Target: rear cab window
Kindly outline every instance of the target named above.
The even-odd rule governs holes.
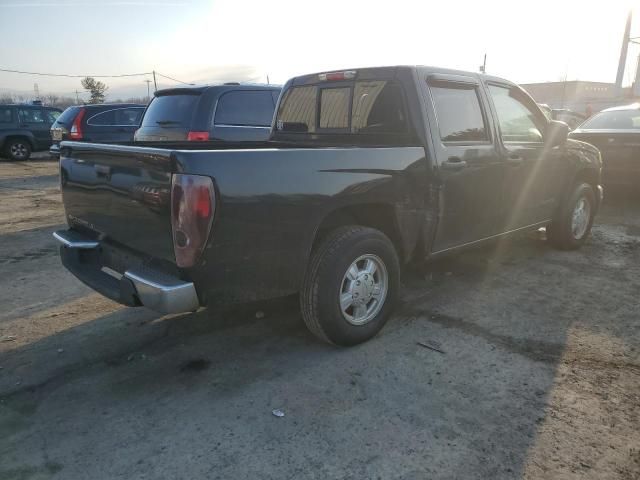
[[[276,116],[274,136],[288,137],[292,141],[296,136],[313,135],[313,139],[320,139],[324,136],[337,135],[342,139],[347,135],[354,144],[361,140],[370,143],[394,143],[391,139],[393,135],[403,135],[405,143],[410,134],[408,115],[402,87],[392,79],[358,79],[354,72],[356,78],[336,81],[320,81],[312,85],[293,85],[283,92]]]
[[[200,98],[200,92],[193,94],[168,94],[155,97],[149,105],[143,117],[141,127],[152,127],[179,128],[190,129],[195,109]]]

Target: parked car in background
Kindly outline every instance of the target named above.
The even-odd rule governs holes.
[[[99,143],[119,143],[132,141],[134,133],[138,127],[146,106],[141,104],[123,103],[112,103],[110,104],[97,104],[68,107],[57,119],[50,129],[50,135],[52,142],[49,152],[53,157],[59,157],[59,143],[63,140],[72,140]]]
[[[24,104],[5,104],[0,106],[0,155],[14,161],[27,160],[30,156],[32,151],[43,150],[49,147],[51,143],[49,131],[52,125],[61,113],[60,108],[48,107],[37,104],[32,105]]]
[[[565,122],[569,127],[572,131],[576,128],[588,118],[585,115],[568,109],[551,109],[551,119]]]
[[[640,102],[630,105],[610,108],[602,111],[589,118],[570,134],[571,138],[589,143],[597,147],[601,152],[603,163],[603,184],[611,186],[631,186],[640,190]]]
[[[114,146],[64,141],[60,163],[63,202],[69,228],[55,232],[64,265],[83,282],[110,298],[130,306],[143,305],[164,313],[191,312],[201,306],[262,299],[299,293],[303,320],[317,337],[332,344],[353,345],[375,336],[389,317],[399,294],[401,265],[447,255],[501,236],[546,227],[548,240],[561,249],[578,249],[588,236],[602,198],[600,153],[591,145],[567,139],[568,125],[547,119],[530,97],[514,83],[496,77],[439,68],[399,66],[311,74],[289,80],[280,96],[270,141],[239,144],[179,141]],[[165,95],[158,96],[147,111],[159,127],[174,125],[187,134],[180,109],[158,108]],[[211,132],[238,119],[238,109],[220,110],[221,96],[215,115],[196,109],[194,118],[206,118]],[[187,104],[207,91],[190,90],[179,94]]]
[[[222,85],[174,88],[157,91],[145,113],[140,127],[135,136],[135,141],[203,141],[216,140],[229,142],[246,141],[263,141],[269,137],[271,124],[275,107],[281,88],[281,86],[229,83]]]

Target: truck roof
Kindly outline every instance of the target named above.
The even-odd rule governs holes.
[[[292,85],[301,85],[311,83],[318,83],[319,75],[324,74],[347,72],[356,72],[358,79],[377,78],[394,78],[400,70],[418,70],[425,73],[432,74],[461,75],[489,81],[495,81],[512,85],[516,85],[515,83],[500,77],[475,72],[423,65],[396,65],[394,66],[362,67],[358,68],[347,68],[307,74],[295,77],[290,80]]]

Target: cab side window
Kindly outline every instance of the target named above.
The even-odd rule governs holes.
[[[0,108],[0,123],[12,123],[13,119],[12,118],[12,109],[10,108]]]
[[[224,94],[219,98],[215,114],[214,125],[241,126],[246,126],[269,127],[272,121],[274,109],[274,101],[271,92],[267,91],[232,91]]]
[[[138,126],[140,122],[144,109],[142,108],[125,108],[115,110],[115,125],[120,126]]]
[[[21,123],[36,124],[45,123],[45,119],[42,111],[38,109],[33,108],[29,109],[18,109],[18,115]]]
[[[60,115],[62,113],[56,110],[46,110],[46,112],[47,118],[49,123],[54,123]]]
[[[434,102],[441,140],[445,142],[486,142],[490,140],[488,134],[475,85],[469,85],[440,84],[430,86],[431,94]]]
[[[102,112],[94,115],[87,120],[87,125],[96,126],[110,126],[115,125],[115,110],[107,110],[109,111]]]
[[[543,139],[541,123],[534,112],[524,103],[518,97],[517,91],[506,87],[493,85],[489,85],[489,89],[496,111],[500,127],[502,139],[504,143],[516,143],[525,142],[542,143]]]

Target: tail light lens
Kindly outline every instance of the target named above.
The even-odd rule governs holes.
[[[82,121],[85,114],[86,110],[85,108],[81,108],[74,120],[71,128],[69,132],[69,136],[71,139],[78,140],[83,138],[82,125]]]
[[[190,141],[208,141],[209,139],[209,132],[207,131],[190,131],[187,136],[187,140]]]
[[[172,178],[171,203],[171,213],[174,251],[177,265],[184,268],[192,267],[201,255],[207,241],[211,229],[215,208],[215,194],[212,179],[205,176],[182,174],[174,174]]]

